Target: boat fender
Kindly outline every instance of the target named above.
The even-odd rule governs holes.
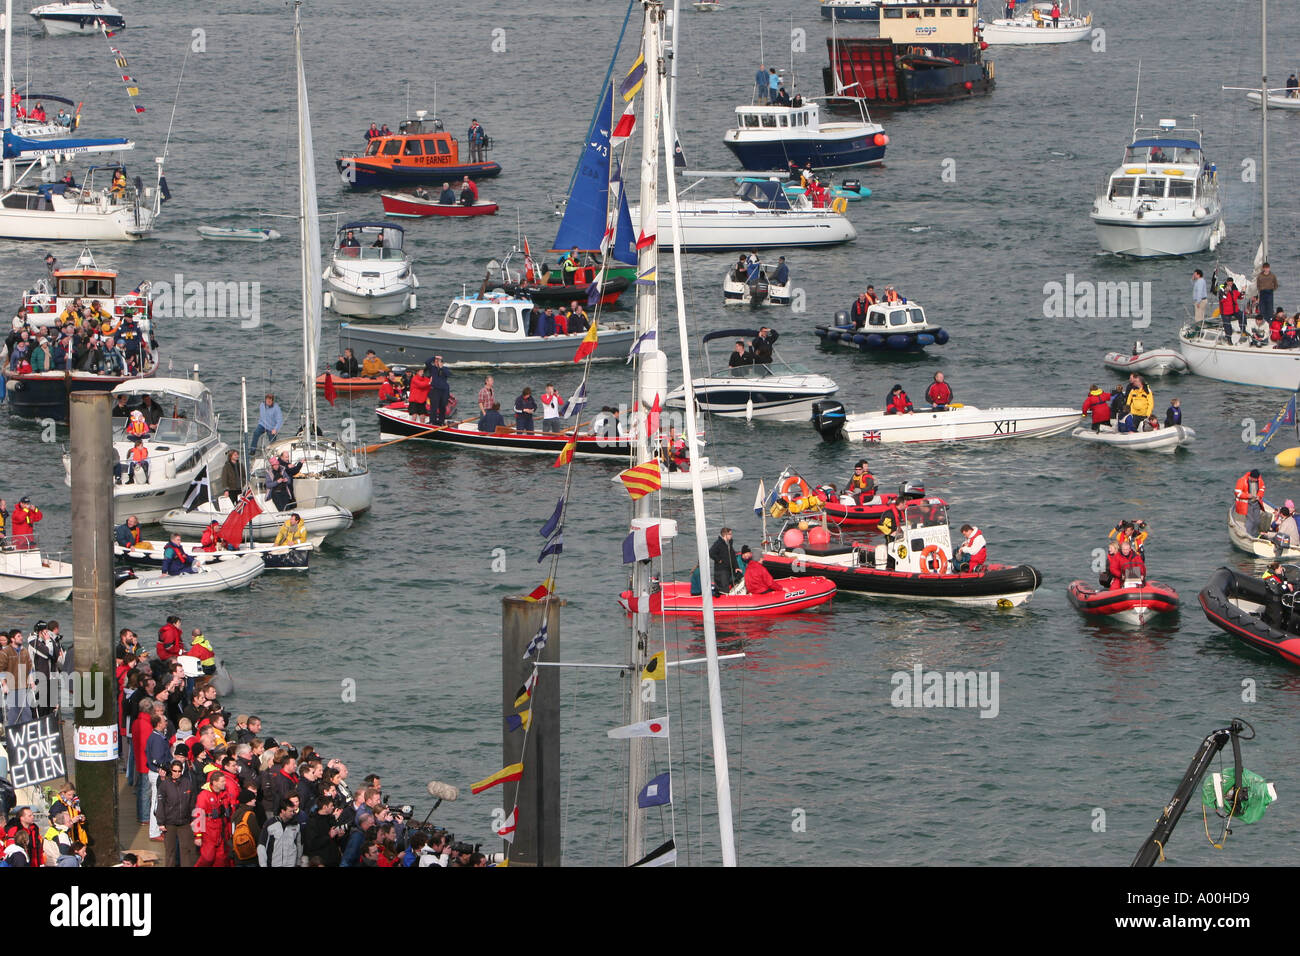
[[[950,337],[946,330],[940,328],[934,331],[934,339],[937,344],[942,345],[946,344],[949,340]]]
[[[782,539],[784,547],[792,550],[801,547],[804,541],[804,537],[803,532],[796,528],[789,528],[784,533]]]
[[[937,545],[928,545],[922,550],[921,561],[923,569],[930,573],[946,573],[948,565],[947,557],[942,548]]]
[[[811,528],[808,533],[808,542],[810,547],[824,549],[829,545],[830,538],[829,531],[823,527],[818,525]]]
[[[889,560],[886,546],[883,543],[875,547],[874,557],[875,561],[875,567],[880,570],[886,570]]]
[[[871,333],[866,336],[865,342],[865,346],[870,349],[878,349],[884,347],[885,343],[885,338],[879,334]]]
[[[867,336],[864,334],[857,334],[852,336],[852,342],[862,349],[866,351],[866,344]],[[848,338],[847,334],[844,338]]]
[[[825,326],[817,326],[814,330],[816,335],[823,339],[828,339],[833,341],[839,339],[839,333]]]
[[[853,506],[857,503],[852,495],[848,494],[841,494],[838,499],[840,504],[847,507]]]
[[[928,333],[918,333],[916,336],[916,345],[923,347],[927,347],[934,344],[935,340],[934,336]]]
[[[903,334],[896,334],[888,337],[887,342],[889,348],[899,350],[911,348],[914,344],[915,340],[914,336]]]

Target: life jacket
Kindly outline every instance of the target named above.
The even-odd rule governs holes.
[[[147,422],[139,412],[134,412],[131,417],[126,428],[126,434],[131,437],[146,437],[149,433],[149,427]]]
[[[1085,399],[1082,408],[1084,414],[1091,414],[1091,419],[1094,424],[1103,424],[1110,421],[1111,415],[1110,404],[1113,396],[1109,393],[1098,389],[1093,389]]]
[[[218,550],[222,541],[219,529],[213,528],[210,524],[204,531],[201,538],[200,547],[201,550],[210,552]]]
[[[129,456],[132,461],[137,463],[145,461],[148,457],[148,450],[143,444],[134,446],[130,449]]]
[[[900,301],[899,297],[895,290],[890,289],[886,291],[886,302],[891,303],[896,303]]]
[[[1250,486],[1253,481],[1258,485],[1254,495],[1257,499],[1262,501],[1265,489],[1264,478],[1252,479],[1248,472],[1238,480],[1234,489],[1235,512],[1240,515],[1246,515],[1249,501],[1252,496]]]

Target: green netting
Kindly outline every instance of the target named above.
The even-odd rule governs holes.
[[[1243,767],[1243,776],[1248,795],[1244,806],[1239,806],[1232,819],[1245,823],[1253,823],[1261,819],[1272,800],[1268,793],[1267,782],[1257,774]],[[1202,785],[1202,801],[1207,808],[1214,809],[1216,805],[1213,778],[1207,776]],[[1227,806],[1227,794],[1234,783],[1235,773],[1230,767],[1222,772],[1222,786],[1225,797],[1225,806]]]

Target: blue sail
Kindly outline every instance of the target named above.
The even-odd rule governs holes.
[[[613,104],[612,85],[607,85],[603,103],[589,133],[553,248],[558,251],[576,248],[587,251],[600,249],[605,232],[610,182],[610,139]],[[614,259],[630,264],[636,263],[635,241],[624,192],[620,188],[618,219],[614,245],[610,252]]]

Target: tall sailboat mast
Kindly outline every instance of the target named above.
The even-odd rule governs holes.
[[[639,251],[637,270],[636,332],[638,340],[647,332],[655,331],[655,349],[642,353],[637,361],[637,406],[631,415],[635,441],[633,465],[652,459],[653,451],[647,412],[657,398],[661,406],[667,394],[666,356],[659,350],[657,299],[658,242],[651,242]],[[645,0],[641,54],[645,61],[641,113],[643,118],[640,181],[640,209],[650,211],[642,219],[642,231],[654,232],[658,185],[658,140],[663,119],[658,105],[662,75],[661,36],[664,14],[660,0]],[[630,866],[644,855],[644,814],[638,805],[638,796],[648,780],[647,758],[649,749],[644,738],[630,740],[628,802],[625,818],[625,863]],[[646,719],[639,678],[648,655],[650,613],[643,607],[632,618],[630,657],[634,669],[629,684],[629,723],[636,723]],[[632,593],[638,595],[650,593],[650,564],[636,561],[633,572]],[[651,519],[651,496],[645,495],[633,502],[634,521]]]
[[[1262,261],[1268,261],[1269,257],[1268,247],[1269,242],[1268,207],[1269,192],[1268,183],[1268,101],[1269,95],[1267,77],[1267,0],[1261,0],[1261,100],[1262,122],[1262,171],[1261,175],[1262,195],[1262,222],[1261,249]]]
[[[13,87],[11,62],[13,25],[12,20],[12,0],[6,0],[3,28],[4,28],[4,84],[3,88],[4,104],[4,131],[8,131],[12,128],[13,118],[13,108],[11,92]],[[6,156],[3,160],[3,189],[7,191],[12,187],[14,162]]]
[[[315,373],[319,351],[322,272],[320,254],[320,241],[311,122],[303,59],[300,15],[302,0],[294,0],[294,32],[297,78],[297,101],[300,219],[303,338],[304,438],[310,443],[315,440],[317,416]]]

